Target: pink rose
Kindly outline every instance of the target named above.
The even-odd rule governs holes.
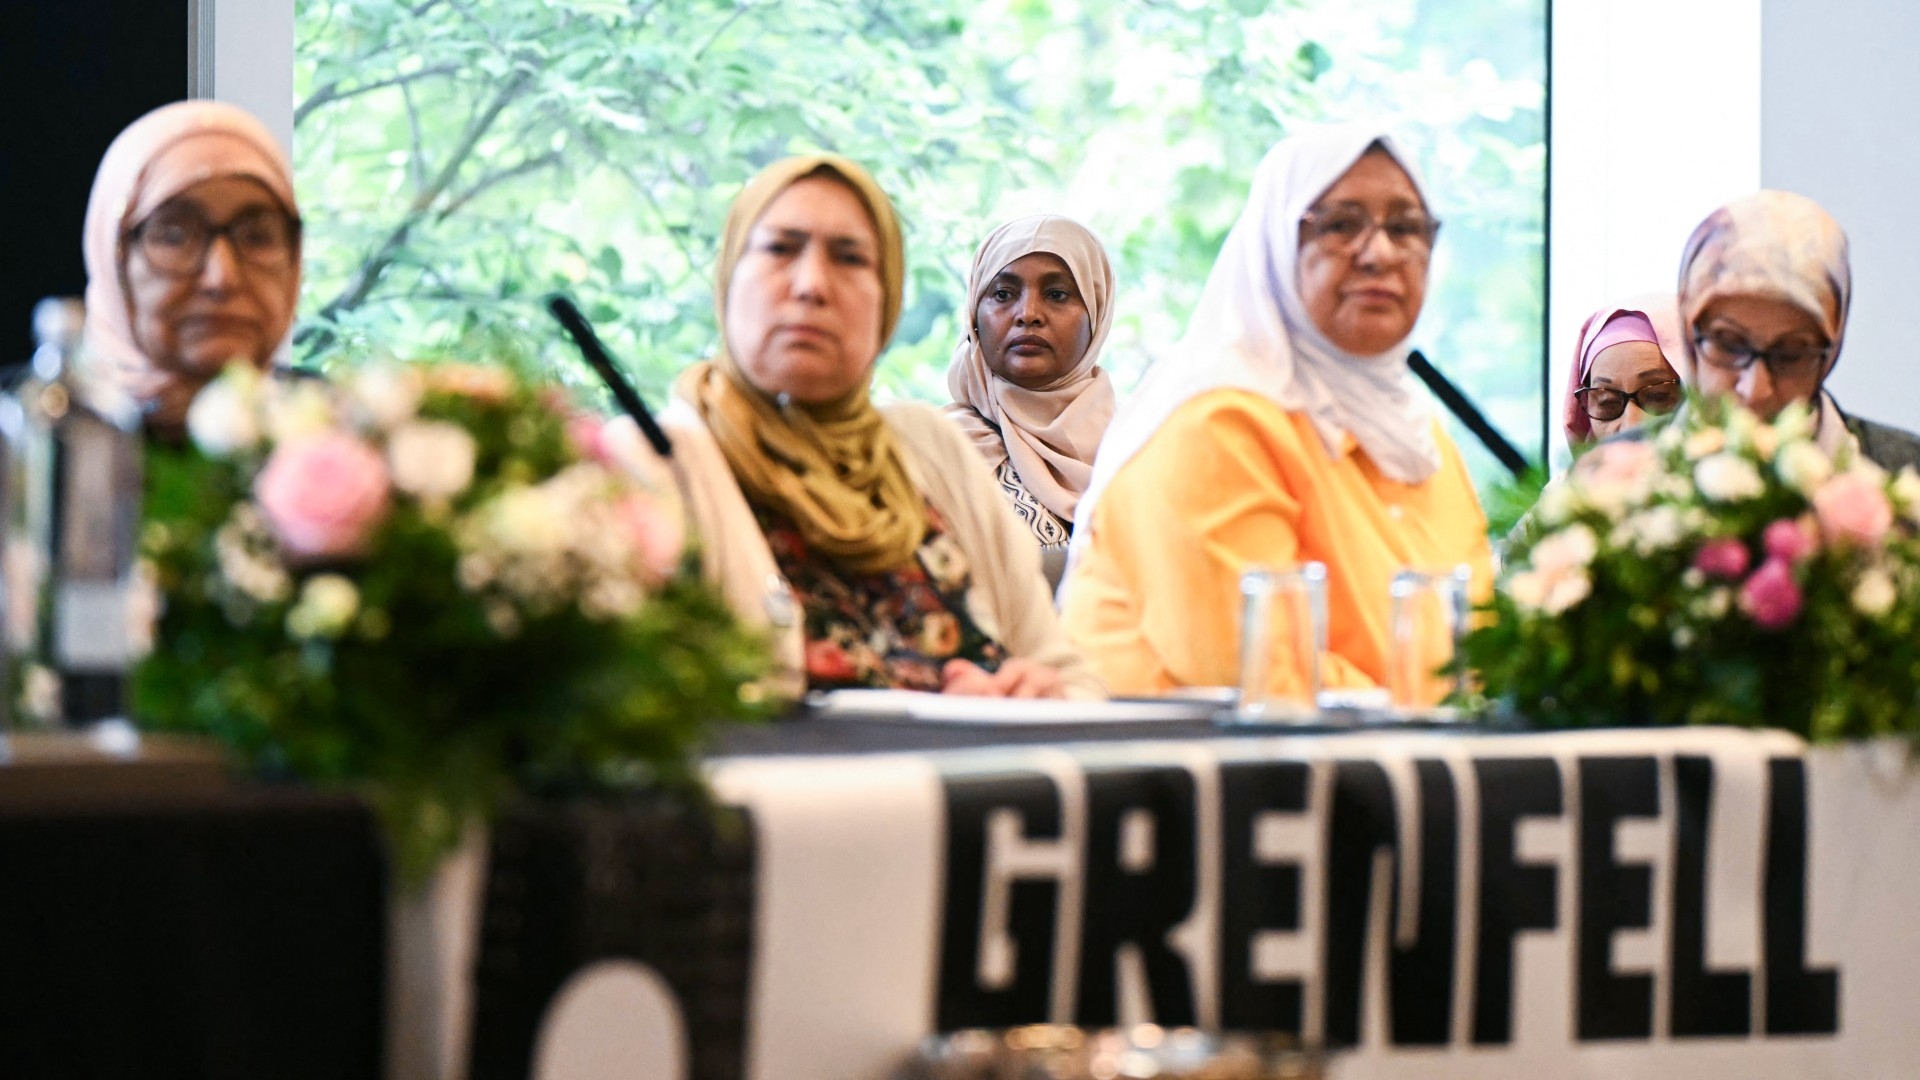
[[[628,495],[618,502],[616,512],[628,531],[643,572],[655,580],[663,581],[673,576],[678,569],[684,543],[683,529],[674,515],[665,512],[651,500],[639,495]]]
[[[1799,564],[1818,550],[1818,539],[1814,532],[1799,520],[1784,518],[1770,523],[1763,532],[1763,546],[1769,557],[1790,564]]]
[[[1745,573],[1750,564],[1750,556],[1745,546],[1740,540],[1732,538],[1722,538],[1710,541],[1702,547],[1695,557],[1693,566],[1707,576],[1724,580],[1732,580]]]
[[[1892,526],[1893,510],[1879,479],[1863,472],[1850,471],[1833,476],[1812,495],[1812,503],[1821,530],[1829,544],[1850,543],[1865,546],[1878,546]]]
[[[568,440],[580,458],[605,463],[608,459],[603,436],[603,423],[597,418],[583,414],[575,414],[566,418],[565,429]]]
[[[1581,458],[1577,468],[1583,479],[1592,484],[1636,488],[1649,481],[1658,464],[1658,450],[1650,440],[1602,442]]]
[[[1792,623],[1803,607],[1803,596],[1787,563],[1770,557],[1742,586],[1739,596],[1739,606],[1761,629],[1778,630]]]
[[[254,495],[267,522],[287,555],[300,560],[324,560],[361,555],[389,506],[389,475],[383,456],[365,442],[344,433],[329,431],[284,442],[275,448],[255,482]]]

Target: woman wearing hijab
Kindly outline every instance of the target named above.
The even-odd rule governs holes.
[[[1734,201],[1713,212],[1695,229],[1682,255],[1679,277],[1679,305],[1699,388],[1706,394],[1731,394],[1764,419],[1772,419],[1790,402],[1805,402],[1815,411],[1817,442],[1830,456],[1850,447],[1883,467],[1920,466],[1920,436],[1845,414],[1823,384],[1838,361],[1850,304],[1851,278],[1847,238],[1837,222],[1813,200],[1789,192],[1763,191]]]
[[[949,364],[948,385],[954,400],[946,410],[987,460],[1004,496],[1041,546],[1049,585],[1058,584],[1075,507],[1091,476],[1093,456],[1116,407],[1111,381],[1097,363],[1111,324],[1114,278],[1104,247],[1086,228],[1063,216],[1039,215],[1014,220],[994,231],[976,253],[968,283],[971,321]]]
[[[85,217],[83,243],[87,271],[85,345],[91,387],[142,413],[150,430],[177,435],[194,394],[234,360],[268,368],[290,334],[300,279],[300,226],[287,157],[264,126],[242,109],[219,102],[191,101],[164,106],[135,121],[110,144],[97,173]]]
[[[1490,557],[1485,520],[1463,463],[1407,369],[1408,339],[1423,304],[1431,246],[1438,229],[1405,156],[1387,135],[1344,126],[1288,137],[1270,151],[1257,170],[1247,205],[1226,239],[1176,356],[1158,365],[1110,428],[1077,515],[1073,563],[1063,590],[1063,622],[1116,693],[1155,693],[1186,685],[1228,685],[1237,680],[1239,576],[1250,566],[1320,561],[1328,568],[1329,651],[1319,662],[1325,686],[1351,688],[1385,685],[1390,579],[1401,568],[1473,567],[1477,592],[1490,585]],[[1309,674],[1281,664],[1274,693],[1295,694]]]
[[[1010,513],[972,443],[934,409],[910,404],[877,410],[868,395],[874,364],[900,316],[904,252],[893,204],[864,170],[841,157],[819,155],[786,159],[763,170],[735,199],[725,228],[716,275],[716,307],[723,333],[717,356],[682,373],[669,412],[676,462],[685,472],[709,571],[745,618],[772,626],[779,658],[809,688],[888,687],[998,696],[1100,696],[1101,686],[1060,630],[1040,576],[1038,550]]]
[[[1578,451],[1590,443],[1642,425],[1648,416],[1668,416],[1684,399],[1684,382],[1669,358],[1684,358],[1675,303],[1669,298],[1650,296],[1599,309],[1582,325],[1563,409],[1564,427],[1570,449]]]

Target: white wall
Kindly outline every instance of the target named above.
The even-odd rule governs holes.
[[[1552,0],[1549,291],[1549,443],[1559,457],[1566,452],[1558,415],[1579,325],[1602,304],[1631,294],[1675,289],[1680,252],[1694,225],[1721,203],[1759,188],[1762,171],[1762,0]],[[1767,11],[1784,4],[1816,5],[1826,0],[1766,0]]]
[[[1854,285],[1853,305],[1840,362],[1828,385],[1846,410],[1912,430],[1920,430],[1914,314],[1920,295],[1920,132],[1916,132],[1916,106],[1920,104],[1920,3],[1915,0],[1763,0],[1761,179],[1766,187],[1796,191],[1816,199],[1836,217],[1849,236]]]
[[[190,96],[197,98],[212,98],[243,107],[257,116],[291,153],[293,129],[294,0],[192,0],[193,31],[190,42]]]

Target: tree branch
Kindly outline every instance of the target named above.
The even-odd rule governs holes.
[[[558,151],[551,151],[538,157],[524,160],[513,166],[487,175],[472,185],[464,192],[445,204],[436,216],[436,222],[443,221],[489,189],[497,185],[560,163],[564,156]]]
[[[334,331],[327,324],[364,303],[415,227],[427,217],[433,204],[447,191],[487,130],[495,123],[503,111],[533,83],[533,73],[524,68],[515,72],[471,122],[435,177],[416,197],[402,218],[354,274],[340,293],[323,305],[317,315],[317,323],[308,325],[296,338],[297,345],[312,342],[309,357],[321,351],[335,339]]]
[[[412,72],[341,89],[342,80],[334,80],[319,88],[295,109],[294,124],[297,128],[306,117],[318,108],[367,93],[395,86],[403,86],[424,78],[455,74],[462,70],[462,66],[453,62],[424,67]]]

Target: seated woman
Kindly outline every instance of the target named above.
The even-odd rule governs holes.
[[[236,359],[267,369],[288,341],[300,282],[301,229],[287,157],[263,125],[241,109],[217,101],[187,101],[164,106],[135,121],[110,144],[96,175],[85,216],[83,244],[87,272],[85,342],[90,383],[143,415],[149,431],[177,438],[193,395]]]
[[[1839,356],[1850,304],[1851,280],[1847,238],[1837,222],[1810,198],[1787,192],[1763,191],[1720,207],[1697,227],[1684,250],[1679,273],[1679,305],[1700,391],[1710,394],[1732,394],[1762,418],[1773,419],[1789,402],[1805,402],[1816,412],[1816,441],[1831,456],[1849,447],[1887,469],[1920,464],[1920,436],[1844,413],[1824,385]]]
[[[1050,579],[1057,584],[1077,502],[1091,477],[1093,456],[1116,407],[1112,384],[1097,360],[1113,319],[1114,275],[1103,246],[1086,228],[1067,218],[1042,214],[1012,221],[992,232],[976,253],[966,290],[972,318],[948,368],[948,385],[954,401],[946,410],[988,462],[1003,493],[1050,559]]]
[[[676,384],[676,403],[665,413],[712,575],[745,619],[774,626],[779,659],[811,688],[874,686],[1000,696],[1100,696],[1103,688],[1059,628],[1039,568],[1038,549],[1010,512],[971,442],[933,408],[903,404],[878,411],[868,396],[874,365],[900,315],[904,250],[892,203],[865,171],[846,159],[822,155],[787,159],[764,169],[734,200],[722,240],[716,277],[716,306],[723,332],[716,356],[685,371]]]
[[[1423,304],[1436,223],[1402,153],[1377,130],[1336,127],[1289,137],[1271,149],[1257,171],[1247,205],[1225,241],[1177,354],[1160,363],[1112,424],[1079,512],[1062,609],[1067,629],[1116,693],[1154,693],[1185,685],[1228,685],[1236,682],[1238,579],[1247,567],[1319,560],[1328,568],[1330,654],[1320,659],[1327,687],[1380,687],[1386,680],[1390,580],[1399,569],[1472,566],[1479,593],[1491,586],[1486,522],[1465,467],[1406,367],[1409,336]],[[1274,692],[1296,692],[1308,673],[1281,664]]]
[[[1639,426],[1648,417],[1669,415],[1684,399],[1683,379],[1668,358],[1667,349],[1682,357],[1674,301],[1652,297],[1598,310],[1582,325],[1563,413],[1569,448],[1578,451],[1590,443]]]

